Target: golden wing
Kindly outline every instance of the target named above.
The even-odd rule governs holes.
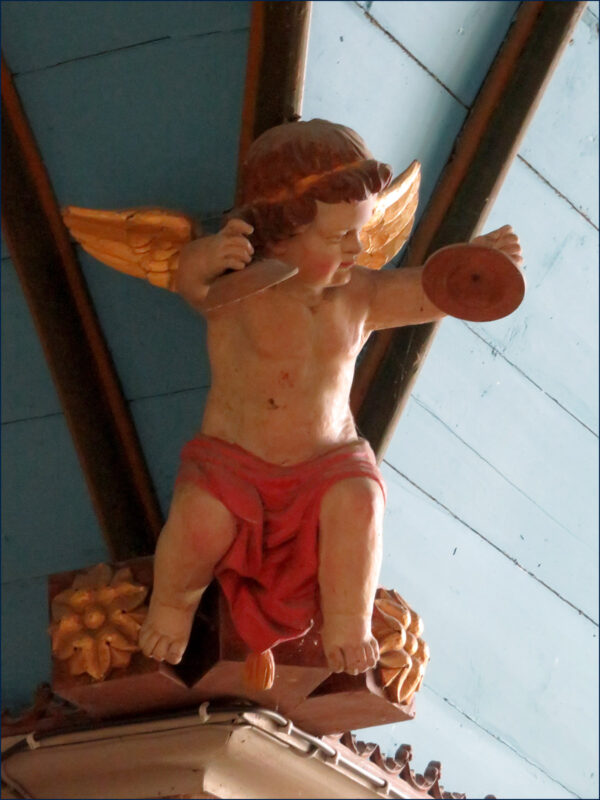
[[[397,176],[391,184],[379,196],[372,216],[361,232],[361,242],[364,248],[357,259],[356,264],[378,270],[391,260],[400,250],[409,237],[413,224],[418,201],[421,173],[420,163],[415,160],[404,172]]]
[[[151,208],[142,208],[113,211],[96,210],[68,206],[62,210],[63,221],[73,238],[80,243],[84,250],[103,263],[127,274],[144,279],[161,288],[172,289],[182,247],[198,236],[193,219],[183,213]]]

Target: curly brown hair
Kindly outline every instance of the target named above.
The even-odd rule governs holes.
[[[308,224],[315,218],[317,211],[316,201],[334,203],[365,200],[371,195],[380,193],[391,181],[392,171],[390,166],[374,159],[360,136],[348,127],[319,119],[304,122],[291,122],[269,129],[251,144],[242,169],[241,203],[228,214],[228,218],[241,218],[253,226],[255,232],[249,237],[258,255],[269,243],[283,240],[291,236],[302,226]]]

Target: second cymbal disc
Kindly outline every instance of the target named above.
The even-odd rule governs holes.
[[[278,284],[294,276],[299,269],[276,259],[267,259],[252,263],[241,270],[237,270],[223,275],[215,279],[211,285],[202,306],[202,311],[209,311],[237,301]]]

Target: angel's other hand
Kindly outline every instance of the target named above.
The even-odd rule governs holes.
[[[471,240],[470,244],[490,247],[499,250],[509,257],[520,268],[523,264],[523,255],[519,239],[510,225],[505,225],[500,228]]]
[[[253,233],[253,227],[241,219],[230,219],[217,236],[218,243],[216,257],[223,269],[243,269],[252,259],[254,249],[247,237]]]
[[[253,232],[253,227],[241,220],[231,220],[218,234],[201,237],[185,245],[181,251],[175,281],[175,289],[194,307],[198,306],[203,300],[212,281],[229,269],[242,269],[252,260],[253,248],[246,236]]]

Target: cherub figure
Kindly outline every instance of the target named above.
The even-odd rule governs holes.
[[[385,486],[370,445],[358,436],[348,401],[357,357],[372,331],[430,322],[445,316],[423,291],[423,267],[377,271],[358,264],[389,260],[407,239],[416,203],[419,175],[417,162],[386,191],[392,176],[391,167],[374,159],[359,135],[345,127],[321,120],[286,124],[269,130],[252,144],[244,166],[242,199],[219,234],[194,239],[190,226],[179,216],[170,233],[163,227],[159,244],[148,216],[133,220],[131,212],[85,212],[67,208],[64,220],[84,247],[105,262],[138,275],[143,255],[149,279],[178,291],[186,301],[207,317],[212,383],[199,433],[184,447],[170,511],[156,548],[154,593],[139,642],[146,655],[175,664],[182,658],[202,593],[215,576],[226,594],[235,626],[252,651],[264,652],[283,640],[300,636],[316,624],[330,670],[358,674],[376,665],[379,647],[371,632],[371,615],[380,567]],[[241,289],[237,302],[210,303],[211,295],[224,280],[234,287],[237,277],[258,269],[263,259],[281,261],[284,279],[260,291]],[[509,225],[471,244],[508,255],[517,266],[522,263],[519,241]],[[107,234],[94,233],[95,214],[129,227],[119,246],[106,247]],[[388,221],[383,208],[395,210],[383,257],[377,240]]]

